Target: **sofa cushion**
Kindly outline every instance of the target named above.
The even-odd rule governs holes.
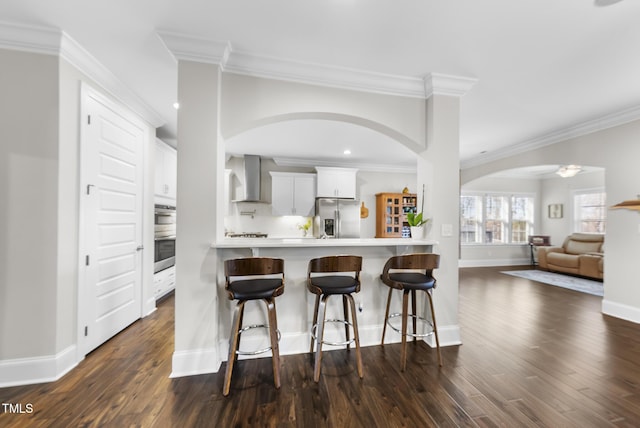
[[[555,252],[551,252],[547,254],[547,260],[548,264],[552,265],[565,267],[570,268],[579,268],[579,258],[574,255],[562,253]]]
[[[588,253],[592,253],[599,252],[601,247],[602,242],[594,241],[581,241],[570,239],[566,244],[565,249],[566,253],[576,255]]]

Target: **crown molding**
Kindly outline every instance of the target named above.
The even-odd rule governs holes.
[[[224,67],[225,71],[246,75],[336,88],[383,94],[420,98],[425,98],[422,79],[417,78],[370,72],[343,67],[331,66],[322,64],[285,59],[239,51],[233,51]]]
[[[173,56],[176,61],[180,60],[207,63],[220,65],[223,69],[233,48],[229,42],[224,42],[163,30],[161,30],[156,33],[167,49]]]
[[[161,127],[165,122],[159,114],[124,84],[110,71],[85,49],[67,34],[57,29],[37,26],[0,22],[0,48],[39,54],[53,55],[63,59],[85,74],[110,95],[134,111],[154,127]]]
[[[465,95],[478,81],[478,79],[474,78],[449,75],[438,73],[429,73],[424,78],[424,92],[427,99],[433,95],[441,95],[461,97]]]
[[[617,112],[606,115],[600,118],[590,120],[569,127],[563,128],[541,136],[499,149],[494,152],[479,156],[461,162],[461,169],[466,169],[485,164],[494,161],[562,142],[567,140],[625,124],[636,120],[640,120],[640,105]]]
[[[59,55],[60,43],[61,31],[56,29],[44,27],[11,23],[0,20],[0,48],[11,50],[15,50],[33,53],[52,55]]]
[[[415,173],[417,168],[417,164],[409,165],[398,165],[382,164],[362,163],[355,161],[325,161],[317,159],[309,159],[282,157],[274,157],[273,159],[277,166],[304,167],[314,167],[318,166],[323,167],[331,167],[356,168],[361,171],[388,173]]]
[[[424,80],[419,78],[399,76],[320,64],[279,58],[247,52],[237,51],[232,48],[231,43],[213,40],[162,30],[157,32],[164,45],[176,60],[182,60],[218,64],[223,71],[251,76],[360,91],[412,97],[425,98],[424,87]]]

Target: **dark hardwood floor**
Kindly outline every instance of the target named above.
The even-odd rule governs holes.
[[[33,406],[33,413],[17,414],[0,411],[0,427],[65,427],[88,426],[128,427],[265,427],[452,427],[456,426],[487,427],[640,427],[640,326],[601,315],[601,298],[501,274],[497,268],[461,268],[459,314],[463,346],[443,348],[444,367],[438,368],[435,352],[422,342],[409,346],[407,371],[399,372],[399,344],[363,348],[364,380],[357,377],[353,355],[341,350],[325,353],[320,384],[314,384],[311,354],[282,357],[282,389],[274,390],[270,359],[240,361],[234,374],[229,398],[221,394],[225,365],[217,374],[169,379],[173,346],[173,297],[164,301],[153,315],[137,322],[91,354],[60,381],[38,385],[0,389],[0,402]]]

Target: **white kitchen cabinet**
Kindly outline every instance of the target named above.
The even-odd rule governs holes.
[[[156,202],[174,205],[176,200],[177,176],[177,153],[175,149],[160,140],[156,139],[155,168],[155,183],[154,190]]]
[[[357,169],[348,168],[316,167],[317,173],[317,197],[342,198],[356,198],[356,177]]]
[[[173,266],[168,268],[154,274],[153,283],[154,291],[154,295],[156,300],[162,297],[167,294],[171,291],[175,289],[175,266]]]
[[[271,172],[272,180],[272,213],[275,215],[295,215],[308,217],[314,215],[316,191],[316,174],[294,173]]]

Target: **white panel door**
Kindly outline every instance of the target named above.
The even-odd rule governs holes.
[[[83,117],[81,149],[82,153],[82,229],[83,271],[81,276],[80,309],[81,337],[80,348],[85,355],[141,317],[142,311],[142,267],[141,263],[143,176],[143,147],[146,138],[143,127],[104,99],[84,93]]]

